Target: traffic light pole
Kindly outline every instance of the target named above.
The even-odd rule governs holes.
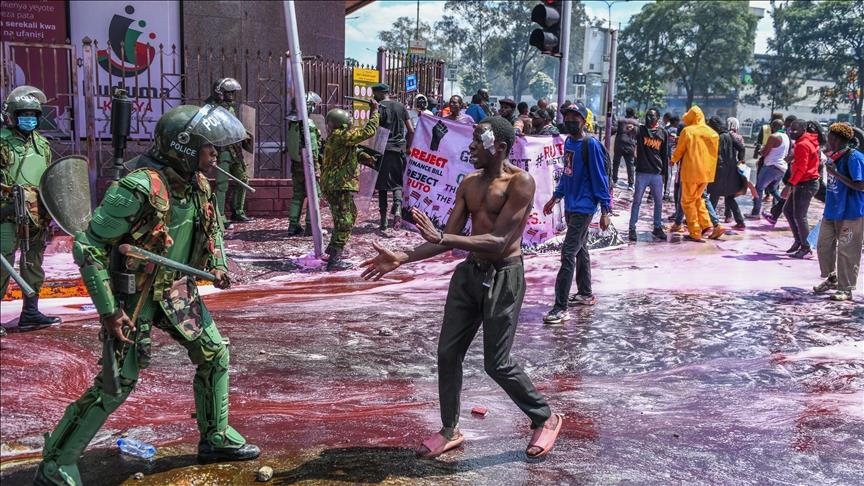
[[[563,121],[560,110],[566,98],[568,73],[570,36],[571,24],[571,17],[572,1],[564,1],[561,13],[561,35],[559,44],[561,53],[558,83],[558,89],[557,104],[558,108],[556,117],[559,122]]]
[[[607,85],[606,108],[606,119],[604,135],[604,143],[607,151],[611,151],[610,147],[611,143],[612,117],[613,108],[614,88],[616,81],[617,38],[617,31],[610,30],[610,51],[609,80]]]

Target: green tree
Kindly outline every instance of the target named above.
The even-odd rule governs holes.
[[[636,66],[619,63],[619,73],[632,81],[642,74],[655,69],[660,80],[679,81],[686,91],[687,107],[691,106],[696,95],[725,94],[735,91],[740,84],[739,74],[742,68],[749,64],[752,55],[758,18],[749,12],[748,2],[726,1],[665,1],[645,5],[621,34],[626,41],[618,51],[621,56],[624,49],[628,50],[623,56]],[[634,71],[624,74],[629,68]]]
[[[839,1],[829,0],[819,2],[798,0],[775,3],[775,28],[786,35],[788,43],[780,47],[788,56],[796,61],[799,68],[810,75],[824,76],[835,83],[833,87],[821,91],[816,109],[820,112],[827,110],[836,111],[840,105],[851,104],[855,124],[862,127],[862,104],[864,92],[864,19],[864,0]]]
[[[555,84],[551,77],[542,72],[536,72],[529,81],[529,88],[532,95],[537,100],[548,97],[555,89]]]
[[[528,35],[533,27],[530,17],[533,4],[519,0],[507,0],[495,3],[496,14],[502,19],[500,33],[490,40],[491,60],[495,65],[495,71],[499,72],[510,81],[510,88],[515,101],[520,101],[523,92],[528,84],[527,75],[533,63],[540,55],[539,51],[528,44]]]
[[[804,81],[803,75],[791,60],[784,53],[774,56],[760,56],[756,61],[751,73],[753,90],[747,92],[741,96],[742,100],[748,103],[768,108],[771,113],[778,109],[785,109],[806,97],[798,94],[800,88]],[[762,103],[762,97],[767,98],[767,105]],[[769,50],[773,41],[769,42]]]
[[[378,37],[383,43],[385,48],[392,51],[403,52],[407,52],[409,41],[415,38],[418,32],[416,20],[406,16],[397,18],[390,30],[379,32]],[[419,39],[427,40],[427,45],[433,41],[432,28],[427,22],[421,21],[419,25]]]

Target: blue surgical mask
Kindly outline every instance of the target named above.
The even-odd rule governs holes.
[[[38,118],[34,116],[17,116],[17,125],[19,129],[23,132],[31,132],[37,128],[38,124]]]

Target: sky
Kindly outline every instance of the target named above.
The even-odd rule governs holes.
[[[378,39],[379,32],[390,27],[401,16],[416,18],[418,1],[379,0],[346,17],[346,56],[356,59],[363,64],[375,64],[377,48],[382,44]],[[767,49],[767,41],[774,31],[769,13],[770,0],[750,0],[750,6],[765,9],[765,14],[757,26],[755,53],[765,53]],[[639,12],[644,5],[651,2],[644,0],[619,0],[612,3],[611,14],[612,23],[624,26],[629,22],[630,17]],[[420,19],[431,24],[440,19],[444,14],[444,1],[419,0]],[[607,19],[609,11],[606,2],[589,0],[584,2],[588,16]]]

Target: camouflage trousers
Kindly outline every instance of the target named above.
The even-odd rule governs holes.
[[[224,219],[225,213],[226,195],[228,191],[230,179],[226,175],[219,171],[215,171],[216,189],[216,199],[219,213]],[[221,160],[221,157],[218,163],[220,168],[227,171],[240,180],[248,184],[249,178],[246,172],[246,167],[245,163],[242,159],[236,160]],[[232,215],[245,215],[245,211],[246,189],[234,183],[233,196],[231,203]]]
[[[324,194],[327,200],[332,214],[334,229],[329,245],[333,249],[341,251],[346,245],[357,217],[357,210],[353,196],[353,192],[349,191],[334,191]]]
[[[26,253],[22,252],[20,256],[26,260],[27,264],[20,267],[19,271],[24,280],[38,293],[42,286],[45,276],[43,268],[43,260],[46,244],[47,231],[43,228],[30,227],[29,249]],[[16,224],[4,221],[0,226],[0,251],[5,259],[15,267],[15,251],[21,249],[21,242],[18,237],[18,228]],[[10,275],[4,270],[0,268],[0,298],[7,292]]]
[[[299,225],[302,210],[307,198],[306,185],[306,180],[304,168],[302,162],[296,161],[292,161],[291,165],[292,185],[292,198],[289,211],[289,224],[296,226]],[[311,217],[307,208],[305,218],[305,222],[307,226],[311,225]]]

